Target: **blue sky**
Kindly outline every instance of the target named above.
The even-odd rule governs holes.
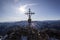
[[[28,9],[30,8],[32,9],[30,10],[36,14],[32,15],[32,19],[33,21],[37,21],[50,20],[60,20],[60,0],[0,0],[0,22],[4,22],[17,21],[27,20],[28,19],[27,15],[26,15],[23,13],[28,12]],[[23,9],[25,12],[21,11]],[[20,9],[21,9],[21,10],[20,11]]]

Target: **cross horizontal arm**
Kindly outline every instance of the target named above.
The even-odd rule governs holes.
[[[31,14],[29,15],[34,14],[36,13],[34,13],[24,13],[28,15]]]

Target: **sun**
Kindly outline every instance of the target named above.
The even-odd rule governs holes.
[[[19,10],[21,13],[25,13],[26,11],[26,6],[21,6],[20,5]]]

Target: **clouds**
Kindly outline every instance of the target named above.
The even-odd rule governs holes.
[[[19,2],[19,0],[14,0],[15,3]]]
[[[8,16],[7,14],[11,14],[10,15],[15,12],[13,11],[16,11],[16,7],[15,2],[18,2],[15,0],[0,0],[0,15],[5,16],[7,15]]]
[[[22,14],[21,11],[18,10],[21,8],[21,10],[25,11],[26,10],[28,6],[32,6],[36,4],[25,4],[19,3],[17,3],[21,1],[19,0],[0,0],[0,22],[7,21],[16,21],[17,19],[17,21],[21,20],[25,20],[27,18],[23,18],[26,16]],[[17,5],[19,4],[19,6]],[[22,16],[24,17],[21,17]],[[15,20],[12,20],[13,19]]]
[[[22,0],[0,0],[0,14],[5,14],[11,12],[13,13],[14,11],[17,12],[16,10],[19,10],[16,8],[20,8],[18,9],[22,8],[22,10],[25,11],[27,7],[28,8],[30,6],[36,5],[37,4],[32,4],[26,3],[26,4],[21,2]],[[25,1],[23,1],[23,2],[24,2]],[[18,5],[19,5],[19,6],[18,7]],[[24,9],[25,10],[23,10],[23,9]]]
[[[28,11],[26,10],[30,7],[28,6],[33,6],[37,4],[26,4],[24,5],[20,5],[20,7],[18,8],[20,12],[24,13]]]
[[[44,19],[56,19],[57,18],[57,19],[60,19],[59,17],[60,17],[60,5],[59,5],[60,4],[60,1],[59,0],[56,0],[56,1],[55,0],[0,0],[0,20],[3,21],[9,19],[11,21],[13,20],[11,18],[13,18],[14,20],[21,20],[21,18],[20,17],[22,17],[22,20],[27,19],[25,18],[25,14],[24,14],[27,11],[28,12],[28,10],[30,8],[32,9],[32,12],[35,12],[36,14],[34,16],[32,16],[33,19],[32,20],[35,20],[36,19],[36,20],[44,20]],[[10,17],[8,18],[8,17]],[[14,18],[14,17],[16,17]],[[35,17],[35,18],[34,18]],[[52,17],[53,17],[53,18]],[[10,18],[10,19],[9,18]],[[18,19],[17,19],[18,18]],[[19,18],[20,18],[20,19]]]

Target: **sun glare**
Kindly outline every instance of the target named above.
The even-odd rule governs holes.
[[[26,7],[25,6],[21,6],[19,9],[19,10],[21,13],[25,13],[26,11]]]

